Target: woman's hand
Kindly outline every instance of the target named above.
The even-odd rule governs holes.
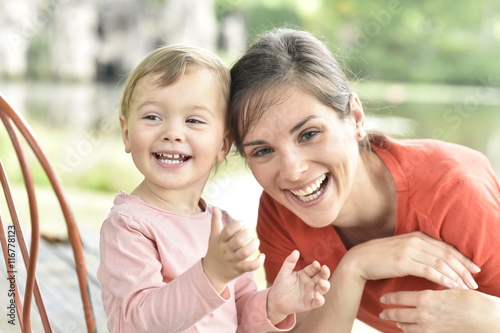
[[[323,296],[330,288],[330,284],[329,280],[330,275],[330,271],[328,267],[324,265],[322,266],[316,261],[299,271],[294,271],[295,267],[300,255],[298,251],[295,250],[286,258],[268,294],[267,311],[269,320],[274,324],[281,322],[290,314],[307,311],[317,308],[323,305],[325,301]]]
[[[250,229],[248,229],[240,222],[236,221],[223,228],[220,209],[214,207],[211,225],[211,231],[207,253],[202,262],[205,273],[215,290],[221,293],[229,282],[246,272],[253,271],[262,266],[264,261],[264,254],[259,254],[255,259],[251,259],[251,256],[258,251],[259,241],[255,236]]]
[[[481,271],[474,263],[449,244],[434,239],[421,232],[415,232],[386,238],[376,239],[357,245],[347,252],[342,261],[350,261],[351,268],[358,272],[361,279],[365,281],[396,277],[411,276],[421,277],[448,288],[476,289],[477,285],[471,274]]]
[[[459,332],[463,333],[474,332],[500,332],[500,298],[471,290],[454,289],[434,291],[429,290],[412,292],[406,291],[391,293],[382,296],[381,302],[385,304],[403,306],[407,308],[394,308],[385,310],[379,315],[383,319],[397,321],[400,328],[406,333],[429,332]]]

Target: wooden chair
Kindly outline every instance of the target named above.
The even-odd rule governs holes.
[[[68,236],[72,250],[80,294],[83,305],[83,314],[88,332],[96,332],[96,327],[88,285],[87,271],[82,243],[77,225],[74,219],[60,181],[48,159],[38,142],[29,126],[19,113],[12,106],[0,93],[0,117],[5,127],[18,160],[28,199],[28,207],[17,207],[7,177],[6,170],[0,158],[0,179],[12,224],[4,225],[4,215],[0,214],[0,242],[5,263],[9,289],[7,293],[10,299],[9,308],[1,310],[2,320],[9,320],[5,313],[12,315],[14,311],[22,332],[32,332],[32,306],[33,297],[45,332],[52,332],[52,326],[44,304],[36,274],[37,270],[38,252],[40,244],[40,233],[39,208],[37,204],[37,195],[32,175],[32,163],[28,163],[27,155],[34,155],[46,174],[60,206],[66,223]],[[19,216],[19,209],[25,212],[29,210],[31,226],[31,237],[26,237],[23,233]],[[19,287],[21,282],[16,274],[21,264],[21,257],[26,265],[26,278],[24,290],[24,300],[21,300]],[[14,253],[14,242],[16,242],[21,255]],[[76,306],[71,304],[60,304],[61,307]],[[27,238],[31,239],[28,251]],[[5,297],[4,290],[1,297]],[[23,141],[19,140],[19,134]]]

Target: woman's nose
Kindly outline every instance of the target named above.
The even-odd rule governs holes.
[[[280,159],[280,175],[283,180],[292,181],[296,181],[300,179],[302,175],[307,169],[307,164],[304,158],[299,151],[292,150],[281,154]]]

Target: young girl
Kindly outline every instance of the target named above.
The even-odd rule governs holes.
[[[329,269],[316,262],[297,272],[293,271],[299,256],[298,251],[292,252],[285,261],[273,287],[263,291],[257,291],[250,272],[262,266],[264,259],[263,253],[251,260],[252,254],[258,249],[259,241],[242,223],[232,220],[228,214],[204,202],[201,195],[214,163],[223,161],[230,149],[231,142],[225,122],[228,105],[230,79],[228,67],[216,56],[201,49],[185,46],[173,46],[158,49],[146,57],[130,75],[125,85],[121,106],[120,122],[126,152],[131,153],[134,163],[145,178],[131,194],[121,192],[116,196],[113,207],[101,230],[101,263],[97,274],[102,286],[102,295],[110,332],[256,332],[290,330],[295,324],[294,312],[313,310],[324,303],[323,295],[329,290]]]

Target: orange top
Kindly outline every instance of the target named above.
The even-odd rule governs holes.
[[[418,231],[453,245],[482,269],[475,277],[481,292],[500,297],[500,257],[498,253],[500,244],[500,186],[486,157],[480,153],[462,146],[431,140],[390,140],[384,147],[372,147],[388,168],[394,179],[397,192],[397,217],[395,235]],[[333,227],[313,228],[307,225],[295,215],[264,192],[260,202],[257,230],[261,243],[261,251],[266,254],[265,271],[269,283],[273,282],[285,258],[292,250],[297,249],[302,253],[297,269],[316,260],[334,270],[347,250]],[[424,279],[413,277],[367,281],[357,318],[383,332],[400,332],[395,323],[381,320],[378,315],[387,305],[380,304],[379,299],[386,292],[432,289],[437,290],[443,287]]]

